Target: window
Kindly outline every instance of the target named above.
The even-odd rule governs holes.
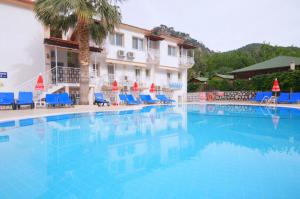
[[[140,77],[140,69],[135,69],[135,73],[137,79],[138,78]]]
[[[148,69],[145,70],[146,76],[148,79],[150,76],[150,70]]]
[[[133,37],[132,40],[132,48],[137,50],[141,50],[142,51],[144,47],[144,40],[141,38]]]
[[[171,78],[171,73],[168,72],[167,75],[167,79],[170,80]]]
[[[108,65],[107,66],[108,74],[109,74],[113,75],[115,71],[114,69],[114,65],[110,64]]]
[[[181,80],[181,74],[182,73],[178,72],[178,80]]]
[[[116,33],[114,34],[110,34],[109,38],[110,42],[111,45],[122,46],[124,46],[123,41],[123,39],[124,35],[120,33]]]
[[[171,56],[176,56],[176,47],[174,46],[170,46],[169,44],[168,49],[168,55]]]
[[[158,49],[159,47],[159,43],[155,41],[150,40],[149,43],[149,48],[154,49]]]
[[[187,52],[187,56],[192,57],[193,57],[193,50],[188,50]]]

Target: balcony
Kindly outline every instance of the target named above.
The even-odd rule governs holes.
[[[70,84],[78,84],[80,81],[80,68],[68,67],[56,67],[58,68],[53,68],[51,71],[51,76],[52,84],[63,84],[61,83]]]
[[[195,64],[194,57],[186,56],[181,56],[180,59],[180,66],[186,68],[190,68]]]
[[[160,51],[159,49],[149,48],[148,51],[148,60],[147,58],[148,62],[153,63],[159,63],[160,57]]]

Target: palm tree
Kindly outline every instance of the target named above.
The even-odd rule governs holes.
[[[80,78],[80,104],[88,104],[89,80],[89,67],[90,61],[89,38],[92,38],[96,44],[100,45],[107,35],[108,33],[112,33],[117,25],[121,22],[121,14],[119,11],[119,7],[115,5],[123,0],[37,0],[34,9],[37,18],[46,26],[51,28],[51,30],[64,32],[72,28],[76,28],[79,47]]]

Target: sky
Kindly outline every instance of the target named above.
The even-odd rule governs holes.
[[[188,33],[194,38],[203,43],[212,50],[221,52],[236,49],[250,43],[269,43],[273,45],[288,46],[296,46],[300,47],[300,0],[127,0],[120,4],[122,15],[122,22],[139,27],[150,29],[161,24],[173,27],[176,30]]]

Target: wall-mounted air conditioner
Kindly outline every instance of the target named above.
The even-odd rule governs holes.
[[[118,58],[124,58],[125,56],[125,52],[122,50],[118,50],[117,53]]]
[[[130,59],[134,59],[134,53],[132,52],[127,52],[127,58]]]

